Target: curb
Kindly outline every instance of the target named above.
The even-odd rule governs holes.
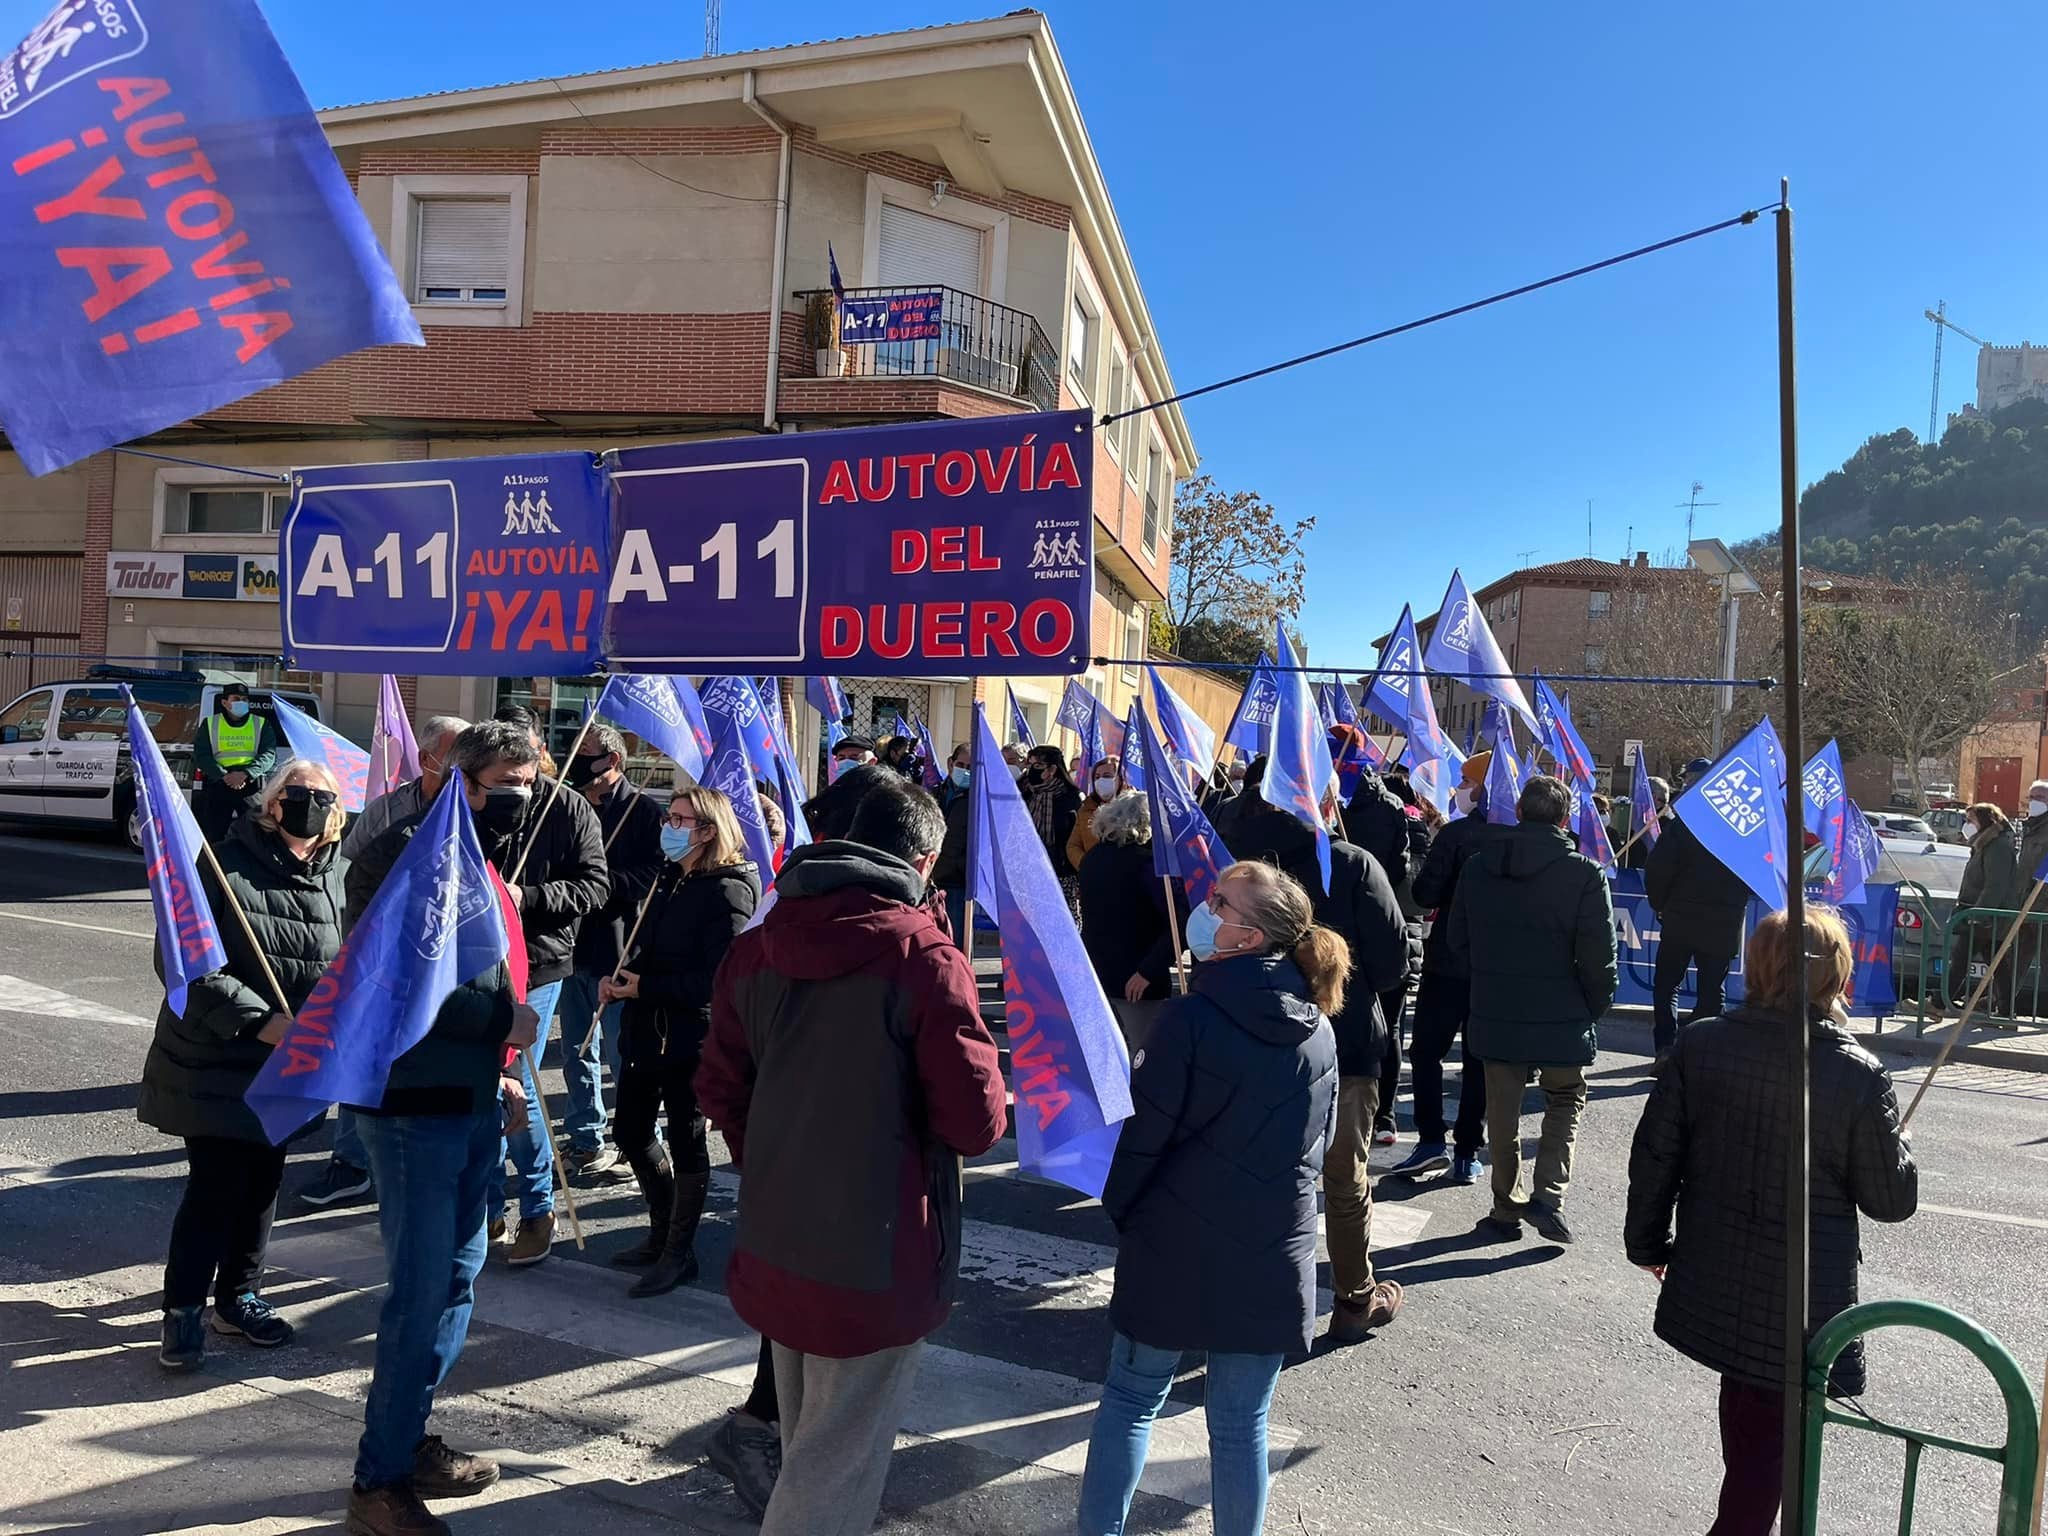
[[[1857,1020],[1851,1035],[1857,1043],[1878,1054],[1889,1054],[1931,1059],[1939,1054],[1948,1026],[1931,1027],[1926,1035],[1913,1035],[1908,1016],[1893,1015],[1896,1027],[1888,1032],[1869,1027],[1870,1020]],[[1993,1043],[1963,1043],[1951,1053],[1950,1061],[2036,1074],[2048,1074],[2048,1051],[2021,1048]],[[1650,1023],[1650,1009],[1625,1004],[1612,1010],[1600,1021],[1604,1048],[1609,1026],[1638,1026]]]

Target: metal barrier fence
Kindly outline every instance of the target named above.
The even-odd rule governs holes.
[[[1950,1309],[1923,1301],[1898,1299],[1859,1304],[1838,1315],[1818,1331],[1808,1348],[1805,1378],[1805,1469],[1802,1498],[1803,1530],[1817,1530],[1823,1432],[1831,1424],[1900,1439],[1906,1446],[1899,1531],[1904,1536],[1912,1530],[1921,1455],[1928,1446],[1986,1459],[2002,1467],[1997,1519],[1992,1536],[2028,1536],[2038,1454],[2039,1409],[2032,1386],[2005,1345],[1978,1324]],[[1837,1357],[1855,1340],[1882,1328],[1915,1328],[1961,1343],[1989,1371],[2003,1399],[2006,1413],[2006,1438],[2002,1444],[1986,1445],[1889,1424],[1866,1413],[1838,1409],[1827,1397],[1828,1374]]]
[[[2048,911],[2037,910],[2024,916],[2015,909],[1957,908],[1939,926],[1938,953],[1934,947],[1934,914],[1924,888],[1918,887],[1922,922],[1918,961],[1918,992],[1915,1034],[1923,1033],[1929,1020],[1929,999],[1936,996],[1942,1007],[1959,1006],[1976,984],[1979,965],[1988,965],[2016,924],[2023,921],[2025,929],[2013,943],[1976,1015],[1985,1020],[2041,1019],[2043,926],[2048,924]],[[1942,961],[1931,991],[1931,958],[1937,952]],[[1905,885],[1901,885],[1901,907],[1905,905]],[[1956,971],[1962,972],[1962,985],[1957,985]]]

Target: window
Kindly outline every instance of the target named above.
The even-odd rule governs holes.
[[[1590,646],[1585,649],[1584,656],[1584,662],[1585,670],[1589,673],[1598,673],[1604,669],[1604,647],[1598,646]]]
[[[1164,468],[1164,457],[1156,440],[1148,439],[1146,445],[1144,492],[1143,547],[1148,555],[1156,554],[1159,546],[1162,523],[1162,503]]]
[[[181,665],[195,669],[210,669],[230,672],[260,688],[275,686],[295,688],[318,693],[323,673],[285,667],[276,653],[221,652],[206,647],[187,645],[176,652]]]
[[[1151,418],[1143,414],[1131,414],[1124,420],[1114,424],[1110,431],[1121,440],[1119,447],[1125,476],[1134,488],[1142,487],[1143,455],[1140,450],[1145,424]],[[1145,403],[1144,394],[1137,384],[1135,368],[1127,376],[1125,412],[1140,413]]]
[[[1108,383],[1104,405],[1104,414],[1119,415],[1126,409],[1126,395],[1128,387],[1128,362],[1120,349],[1113,349],[1110,361]],[[1128,425],[1127,420],[1119,420],[1112,423],[1104,435],[1106,445],[1112,454],[1121,459],[1125,450]]]
[[[1589,617],[1597,618],[1606,616],[1610,608],[1610,593],[1602,590],[1594,590],[1588,593],[1588,609]]]
[[[1135,684],[1139,678],[1139,665],[1146,655],[1147,628],[1146,623],[1147,611],[1143,603],[1132,600],[1126,615],[1123,657],[1124,661],[1123,670],[1126,681]]]
[[[278,531],[289,505],[289,493],[245,484],[230,486],[188,485],[165,485],[165,532],[176,534],[260,534]]]
[[[509,198],[430,197],[418,199],[413,302],[504,305],[507,300],[510,280],[511,208]]]
[[[46,689],[24,696],[0,713],[0,742],[9,743],[39,741],[44,737],[53,697],[52,691]]]
[[[1067,362],[1069,380],[1078,395],[1085,401],[1092,401],[1095,395],[1094,380],[1096,371],[1099,318],[1082,289],[1077,275],[1068,319]]]

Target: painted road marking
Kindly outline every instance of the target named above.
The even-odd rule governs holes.
[[[48,988],[8,975],[0,975],[0,1011],[121,1025],[153,1030],[155,1021],[63,992]]]
[[[1946,1206],[1920,1202],[1917,1207],[1918,1212],[1950,1216],[1992,1223],[2048,1230],[2048,1219]]]
[[[134,930],[0,910],[0,917],[30,922],[153,941],[155,937],[154,930]]]

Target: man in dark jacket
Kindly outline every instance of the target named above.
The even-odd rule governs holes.
[[[773,1342],[785,1460],[761,1528],[764,1536],[869,1530],[924,1339],[946,1320],[954,1294],[960,1243],[961,1158],[987,1151],[1006,1130],[1006,1090],[969,966],[921,905],[943,836],[943,820],[929,794],[909,785],[862,799],[847,840],[818,843],[792,852],[776,884],[777,900],[760,925],[736,938],[718,974],[696,1090],[703,1111],[721,1130],[741,1178],[737,1240],[725,1277],[738,1316]]]
[[[214,710],[201,721],[193,742],[193,767],[201,782],[195,815],[207,843],[219,844],[237,818],[254,811],[265,779],[272,773],[281,750],[277,730],[270,715],[253,713],[249,687],[239,682],[229,682],[218,690]]]
[[[1645,893],[1659,920],[1659,941],[1653,976],[1654,1044],[1661,1065],[1676,1041],[1680,1026],[1674,1002],[1690,968],[1697,968],[1696,999],[1687,1022],[1721,1014],[1725,979],[1742,942],[1743,927],[1751,893],[1746,883],[1706,849],[1675,812],[1665,817],[1660,836],[1645,866]],[[1713,767],[1703,758],[1688,765],[1685,774],[1688,787]]]
[[[1417,1146],[1392,1172],[1412,1178],[1448,1168],[1452,1184],[1476,1184],[1486,1105],[1485,1075],[1480,1057],[1468,1038],[1464,1044],[1454,1147],[1448,1143],[1443,1104],[1443,1062],[1467,1025],[1471,987],[1468,967],[1449,942],[1450,919],[1463,869],[1496,831],[1486,820],[1482,788],[1463,782],[1455,793],[1464,815],[1440,828],[1412,885],[1417,906],[1436,913],[1425,942],[1421,982],[1417,993],[1409,1057]]]
[[[592,726],[568,767],[564,782],[594,808],[601,835],[609,892],[605,903],[585,918],[576,936],[571,974],[563,980],[558,1009],[562,1030],[562,1062],[567,1104],[563,1127],[572,1145],[563,1152],[565,1168],[572,1178],[594,1178],[616,1169],[619,1154],[608,1143],[601,1069],[608,1062],[617,1080],[620,1004],[599,1009],[598,983],[618,968],[622,944],[663,866],[660,842],[665,806],[636,788],[624,775],[625,741],[616,728],[600,723]]]
[[[503,963],[455,990],[439,1009],[427,1036],[392,1063],[380,1104],[353,1106],[378,1189],[380,1226],[387,1265],[387,1291],[380,1313],[374,1367],[348,1511],[348,1529],[364,1536],[418,1536],[440,1526],[420,1500],[479,1493],[499,1478],[495,1462],[454,1452],[425,1430],[436,1389],[461,1353],[472,1308],[474,1280],[486,1257],[486,1213],[502,1175],[500,1069],[505,1047],[532,1044],[540,1021],[533,1008],[513,1003],[509,971]],[[494,841],[488,828],[513,826],[538,774],[538,755],[527,732],[488,722],[462,732],[455,747],[466,793],[487,852]],[[378,872],[375,881],[351,885],[347,922],[352,928],[419,824],[417,817],[391,827],[366,855]]]
[[[1379,775],[1367,769],[1362,776],[1343,812],[1343,826],[1346,839],[1375,857],[1397,891],[1415,873],[1409,862],[1411,829],[1405,806]]]
[[[1610,894],[1600,866],[1577,852],[1566,828],[1572,793],[1560,779],[1538,774],[1527,779],[1518,802],[1519,824],[1489,839],[1463,870],[1452,911],[1449,945],[1468,965],[1471,977],[1469,1037],[1484,1061],[1493,1202],[1488,1224],[1516,1236],[1525,1214],[1550,1241],[1568,1244],[1573,1236],[1561,1213],[1579,1124],[1587,1098],[1584,1070],[1595,1060],[1598,1021],[1612,1003],[1618,982],[1616,943]],[[1532,1068],[1546,1099],[1532,1192],[1522,1192],[1521,1101]]]

